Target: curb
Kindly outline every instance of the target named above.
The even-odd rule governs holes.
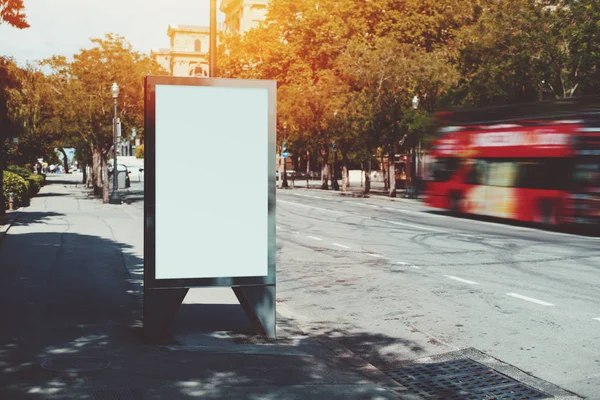
[[[4,237],[12,226],[15,221],[16,221],[18,214],[17,212],[7,212],[5,216],[6,217],[3,217],[6,222],[5,224],[0,226],[0,244],[1,246]]]
[[[374,383],[382,386],[389,392],[401,398],[403,392],[407,392],[407,388],[403,386],[385,373],[346,347],[325,334],[311,332],[311,329],[303,323],[296,316],[286,305],[277,304],[277,312],[283,317],[291,320],[296,327],[302,334],[315,340],[332,351],[338,358],[347,364],[355,368]]]

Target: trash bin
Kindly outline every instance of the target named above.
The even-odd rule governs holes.
[[[129,173],[128,169],[125,165],[119,164],[117,167],[118,172],[118,176],[117,181],[118,189],[125,189],[130,187]],[[109,187],[112,188],[113,186],[113,172],[112,168],[109,172]]]

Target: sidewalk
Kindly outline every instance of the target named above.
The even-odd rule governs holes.
[[[277,340],[268,340],[249,335],[249,324],[230,289],[192,289],[186,298],[173,328],[174,345],[156,346],[143,344],[140,336],[143,274],[143,211],[128,205],[104,205],[79,183],[80,174],[48,176],[48,183],[32,201],[31,206],[17,211],[15,220],[0,245],[0,322],[0,399],[7,399],[313,399],[416,399],[403,394],[403,388],[378,370],[326,337],[311,336],[302,331],[292,318],[278,315]]]

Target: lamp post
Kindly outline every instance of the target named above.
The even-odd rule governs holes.
[[[113,189],[109,201],[110,204],[121,204],[121,199],[118,192],[118,181],[117,158],[117,100],[119,93],[119,87],[117,83],[113,83],[111,91],[114,102],[113,109],[114,107],[113,134],[113,157],[114,161],[113,172]]]

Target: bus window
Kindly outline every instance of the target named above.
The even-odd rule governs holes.
[[[470,171],[467,177],[467,183],[474,185],[487,185],[487,172],[488,164],[486,160],[476,159],[477,160],[472,160],[471,167]]]
[[[450,180],[454,173],[457,169],[459,165],[459,160],[456,158],[439,158],[434,161],[432,168],[432,177],[434,182],[444,182]]]
[[[511,187],[515,186],[517,174],[517,162],[501,161],[494,161],[489,163],[488,185],[492,186],[507,187]]]

